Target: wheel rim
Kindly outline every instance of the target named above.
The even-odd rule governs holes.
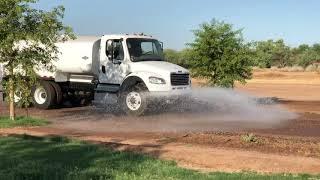
[[[39,87],[35,90],[34,94],[34,98],[37,104],[43,104],[45,103],[47,98],[47,94],[44,88],[43,87]]]
[[[141,106],[142,100],[140,94],[137,92],[130,92],[126,97],[126,104],[129,109],[133,111],[134,111],[138,110]]]

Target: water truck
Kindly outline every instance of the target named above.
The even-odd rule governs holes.
[[[55,67],[53,73],[46,70],[41,70],[37,72],[39,81],[38,85],[32,88],[32,93],[33,105],[38,108],[47,109],[57,106],[67,99],[74,101],[84,99],[91,101],[95,104],[101,104],[118,105],[128,114],[135,115],[139,115],[143,114],[151,103],[147,94],[159,95],[164,101],[169,101],[173,97],[182,96],[188,93],[191,88],[191,79],[188,70],[180,66],[165,61],[163,54],[163,43],[152,37],[141,34],[122,34],[118,35],[104,35],[101,37],[79,37],[78,39],[56,44],[59,50],[58,60],[53,63]]]

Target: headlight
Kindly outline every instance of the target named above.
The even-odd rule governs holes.
[[[164,79],[157,77],[149,77],[149,82],[153,84],[165,84],[166,83]]]

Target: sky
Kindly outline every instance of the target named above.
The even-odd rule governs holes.
[[[49,10],[58,5],[62,5],[66,8],[65,15],[63,22],[67,25],[71,26],[77,35],[90,35],[99,36],[105,34],[134,33],[138,33],[142,32],[155,37],[164,42],[165,48],[178,49],[183,49],[186,43],[192,42],[193,38],[192,30],[197,29],[201,23],[208,22],[213,18],[228,23],[233,24],[235,29],[243,29],[243,36],[247,42],[259,40],[276,39],[283,38],[288,45],[295,47],[302,43],[309,44],[320,42],[320,0],[40,0],[34,7],[45,10]]]

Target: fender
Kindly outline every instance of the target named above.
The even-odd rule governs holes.
[[[139,83],[144,83],[142,84],[146,85],[145,81],[140,77],[139,78],[138,73],[131,73],[127,75],[121,83],[121,85],[119,91],[120,92],[121,92],[129,87],[133,86]]]
[[[170,85],[167,83],[170,81],[166,79],[167,84],[153,84],[149,83],[149,78],[150,76],[161,77],[162,76],[156,73],[144,71],[140,71],[138,72],[131,73],[126,76],[121,84],[121,88],[119,89],[124,89],[128,87],[136,84],[140,82],[144,84],[150,92],[157,91],[169,91],[170,89]]]

